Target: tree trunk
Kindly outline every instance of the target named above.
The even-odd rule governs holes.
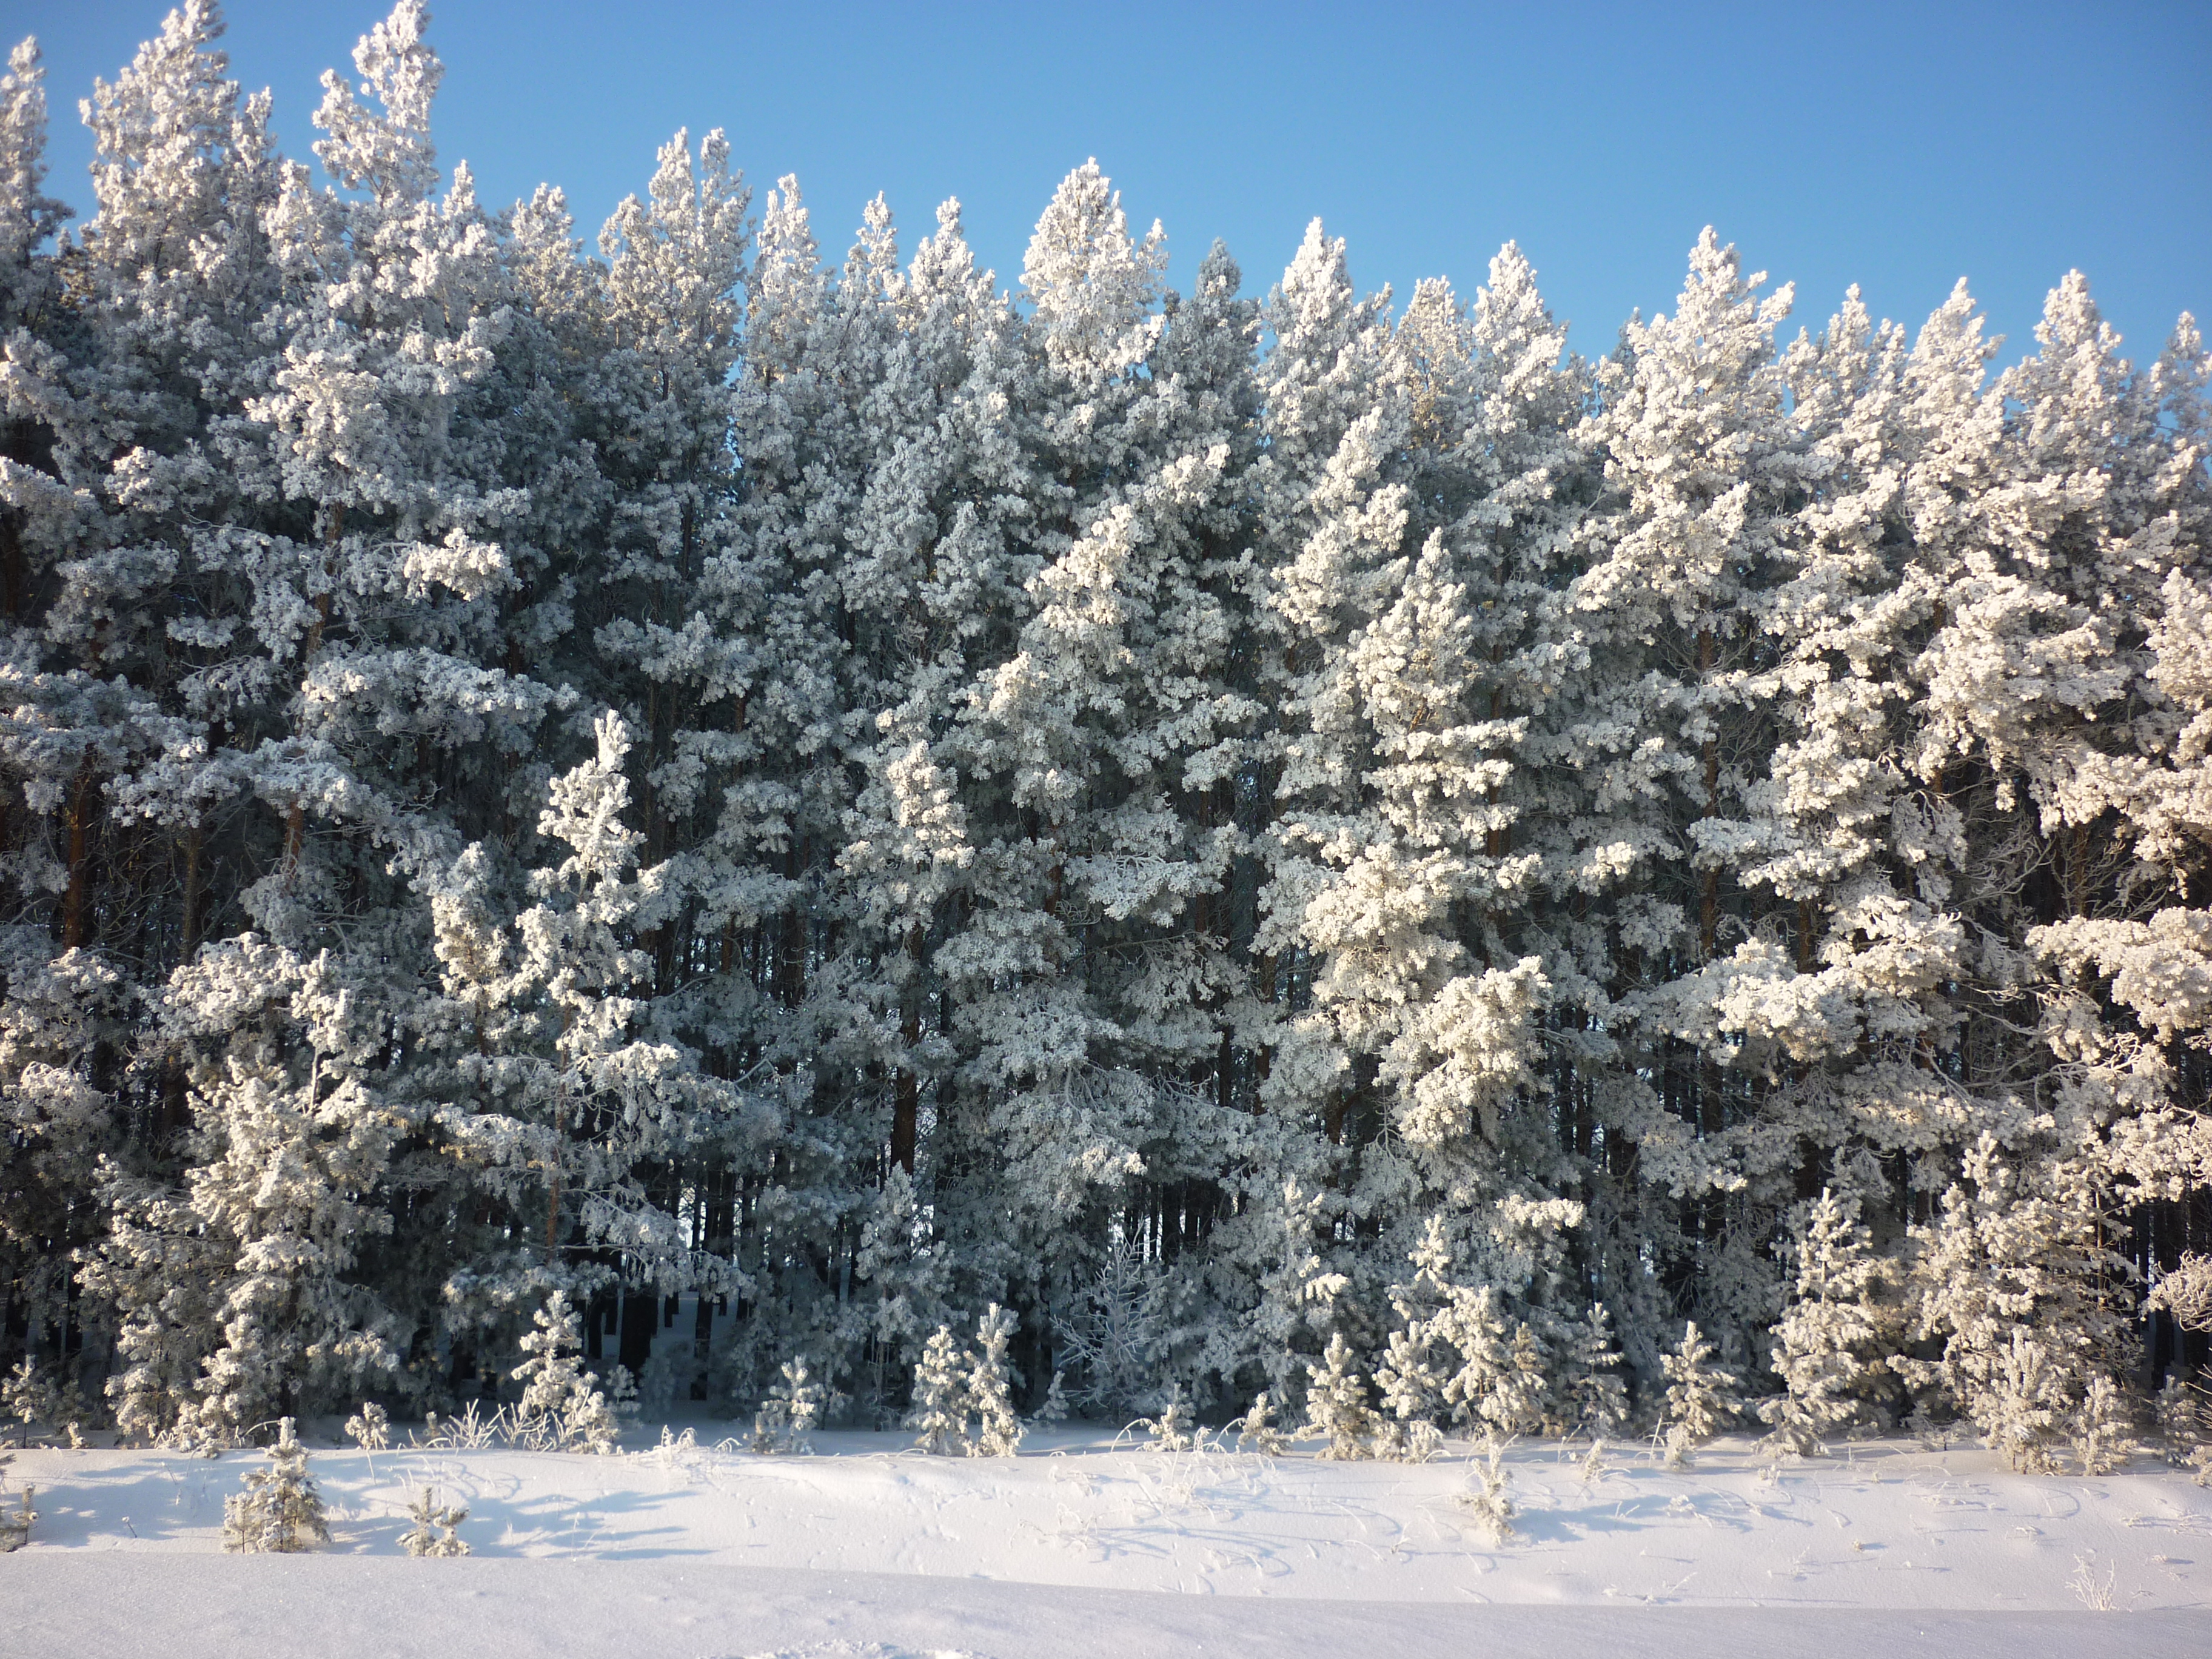
[[[94,775],[92,753],[88,748],[82,758],[67,811],[68,883],[64,896],[62,944],[64,949],[79,949],[88,943],[87,905],[89,870],[90,816],[93,810]]]

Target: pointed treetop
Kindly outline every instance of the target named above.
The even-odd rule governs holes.
[[[1133,240],[1119,198],[1093,158],[1066,175],[1036,227],[1024,260],[1023,283],[1049,357],[1109,373],[1135,362],[1150,337],[1142,328],[1146,315],[1158,298],[1168,255],[1164,234],[1157,222],[1141,241]]]
[[[23,262],[72,215],[60,201],[46,196],[40,189],[47,171],[44,157],[47,118],[40,54],[34,38],[26,38],[10,52],[8,74],[0,76],[0,272]]]
[[[358,93],[334,70],[322,76],[325,96],[313,124],[329,136],[311,147],[328,173],[346,189],[368,189],[380,204],[400,204],[428,198],[439,181],[430,132],[431,107],[445,70],[422,37],[429,16],[419,0],[399,0],[392,13],[359,41],[352,56],[362,80]],[[380,109],[374,112],[360,100],[374,99]]]

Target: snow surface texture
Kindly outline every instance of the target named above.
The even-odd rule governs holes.
[[[39,1490],[33,1544],[0,1565],[8,1590],[0,1655],[371,1655],[453,1652],[458,1632],[472,1654],[638,1651],[714,1659],[1188,1654],[1412,1655],[1493,1649],[1539,1655],[1875,1650],[1954,1656],[2203,1651],[2212,1575],[2212,1495],[2148,1461],[2100,1479],[2020,1477],[1984,1450],[1862,1443],[1837,1456],[1763,1468],[1744,1442],[1723,1442],[1681,1470],[1629,1448],[1592,1482],[1549,1446],[1509,1450],[1516,1536],[1493,1546],[1459,1500],[1476,1484],[1464,1445],[1424,1466],[1119,1449],[1083,1429],[1040,1432],[1020,1458],[957,1461],[911,1455],[893,1436],[825,1432],[809,1459],[672,1445],[605,1459],[505,1451],[316,1451],[311,1465],[331,1518],[330,1549],[286,1559],[221,1556],[222,1503],[255,1459],[144,1452],[30,1450],[10,1472]],[[408,1504],[425,1484],[468,1508],[469,1559],[415,1563],[401,1553]]]

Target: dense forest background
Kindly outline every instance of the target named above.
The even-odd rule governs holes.
[[[1318,222],[1263,301],[1217,245],[1183,295],[1093,164],[1066,177],[1009,293],[973,264],[953,202],[908,250],[880,199],[833,267],[790,178],[753,206],[722,136],[677,137],[587,250],[557,189],[493,212],[430,143],[439,66],[408,0],[325,82],[312,173],[272,148],[266,101],[227,80],[215,5],[191,0],[85,109],[99,151],[85,222],[43,192],[46,99],[28,42],[0,85],[0,1357],[74,1383],[131,1437],[228,1444],[276,1417],[381,1400],[418,1411],[500,1392],[550,1294],[572,1297],[601,1363],[684,1292],[698,1337],[647,1390],[745,1412],[800,1358],[866,1421],[899,1412],[930,1334],[1008,1308],[1018,1390],[1102,1412],[1368,1398],[1388,1420],[1558,1430],[1649,1410],[1696,1346],[1803,1431],[1966,1417],[2030,1461],[2205,1354],[2156,1286],[2211,1239],[2212,805],[2212,361],[2188,317],[2154,359],[2125,360],[2076,273],[2052,291],[2033,353],[2000,371],[1965,285],[1913,334],[1847,298],[1813,331],[1708,232],[1671,313],[1631,320],[1603,357],[1573,355],[1511,244],[1468,301],[1442,281],[1362,298]]]

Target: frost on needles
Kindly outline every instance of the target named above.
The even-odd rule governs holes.
[[[799,1446],[817,1409],[914,1429],[934,1449],[1008,1450],[1048,1401],[1243,1427],[1261,1449],[1304,1423],[1340,1455],[1425,1455],[1440,1433],[1711,1433],[1740,1391],[1792,1454],[1865,1427],[1965,1420],[2026,1468],[2116,1457],[2146,1382],[2145,1332],[2203,1317],[2212,831],[2212,368],[2193,322],[2129,356],[2074,272],[2008,367],[1964,285],[1917,331],[1878,319],[1855,289],[1814,324],[1709,231],[1674,301],[1580,356],[1510,243],[1477,287],[1361,295],[1318,222],[1260,300],[1218,246],[1170,289],[1164,230],[1134,224],[1095,162],[1061,183],[1011,285],[976,264],[955,201],[906,230],[878,198],[840,253],[791,178],[756,202],[723,133],[674,135],[596,237],[552,186],[501,206],[434,143],[441,66],[406,0],[325,81],[309,164],[275,148],[267,99],[230,79],[216,6],[190,0],[84,107],[97,155],[81,220],[46,191],[46,94],[34,46],[13,52],[0,99],[0,1079],[11,1158],[0,1205],[1,1366],[101,1402],[127,1437],[221,1448],[281,1416],[512,1410],[552,1443],[611,1443],[604,1342],[690,1297],[644,1383]]]

